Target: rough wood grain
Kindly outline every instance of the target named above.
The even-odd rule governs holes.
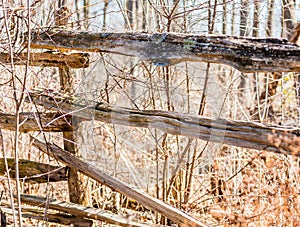
[[[89,67],[89,54],[87,53],[62,53],[53,51],[50,51],[46,52],[38,52],[34,53],[34,52],[30,53],[30,57],[29,64],[31,66],[48,67],[52,67],[67,66],[71,68],[85,68]],[[19,54],[14,56],[14,57],[13,61],[15,65],[26,65],[27,57],[27,53],[21,53]],[[7,53],[0,53],[0,62],[4,64],[11,64],[11,59],[9,54]]]
[[[204,117],[187,114],[173,112],[154,110],[138,110],[114,106],[111,106],[105,103],[88,102],[79,98],[62,95],[58,93],[52,93],[36,92],[31,94],[32,98],[37,105],[42,105],[52,111],[60,111],[66,114],[69,113],[87,120],[94,120],[128,126],[148,128],[153,128],[176,135],[181,135],[203,139],[201,140],[223,143],[239,147],[270,151],[280,153],[300,156],[300,129],[291,127],[270,126],[256,123],[219,119],[212,119]]]
[[[24,112],[20,114],[20,122],[23,122],[20,126],[20,132],[26,133],[27,132],[37,131],[52,132],[73,131],[74,129],[70,124],[70,120],[71,116],[67,116],[63,117],[62,116],[61,114],[57,115],[56,113],[48,113],[44,114],[40,113]],[[9,114],[4,113],[0,112],[0,125],[1,129],[10,130],[15,130],[15,115]]]
[[[69,198],[70,202],[71,202],[86,206],[90,205],[90,194],[88,180],[85,176],[78,172],[76,168],[70,167],[68,175],[68,182]],[[58,68],[59,71],[60,89],[63,92],[70,93],[74,93],[74,73],[69,66],[65,65]],[[81,151],[77,145],[77,135],[72,131],[63,131],[63,149],[73,154],[78,157],[82,156],[81,155]],[[55,26],[62,26],[65,30],[68,26],[68,22],[70,15],[68,7],[66,2],[63,2],[55,14]],[[73,127],[77,124],[77,117],[72,117],[71,123]]]
[[[23,182],[40,183],[55,182],[62,181],[66,181],[67,179],[67,169],[64,167],[55,166],[47,164],[32,161],[21,159],[19,161],[19,178],[23,180],[25,181]],[[7,158],[8,166],[10,170],[10,176],[14,178],[15,178],[15,160],[12,158]],[[6,173],[5,162],[4,158],[0,158],[0,175],[5,175]]]
[[[21,217],[33,219],[44,221],[46,217],[47,223],[50,222],[59,224],[59,226],[62,225],[76,227],[91,227],[93,226],[93,222],[90,220],[83,219],[74,217],[75,216],[60,214],[62,213],[53,213],[55,214],[50,213],[46,214],[46,215],[42,213],[33,212],[33,209],[31,209],[30,212],[23,212]],[[56,226],[58,225],[48,224],[46,225],[51,226]]]
[[[32,31],[31,35],[33,40],[31,42],[31,48],[44,48],[58,50],[71,50],[105,52],[138,57],[144,60],[150,61],[159,66],[166,66],[176,64],[185,61],[198,61],[227,64],[243,72],[300,72],[300,47],[287,41],[274,38],[250,38],[231,36],[209,35],[184,34],[174,33],[150,33],[138,32],[116,33],[109,33],[105,32],[101,33],[52,29],[53,30],[40,30]]]
[[[22,217],[24,218],[40,220],[45,221],[45,216],[48,223],[49,222],[51,222],[63,225],[78,227],[91,227],[93,223],[91,220],[73,216],[71,215],[64,214],[57,212],[53,212],[49,210],[47,210],[46,216],[45,214],[45,210],[40,208],[33,207],[29,207],[24,205],[22,207]],[[12,223],[11,217],[13,214],[13,210],[12,212],[11,206],[8,201],[1,201],[1,210],[2,208],[6,215],[7,213],[8,219],[8,223]],[[29,222],[28,225],[25,221],[24,227],[28,227],[37,226]],[[53,226],[50,223],[49,224],[49,226]],[[18,214],[17,210],[16,212],[15,210],[16,214]]]
[[[135,200],[143,205],[148,208],[158,212],[176,223],[183,227],[204,227],[209,226],[204,223],[173,207],[159,200],[148,195],[144,192],[117,179],[103,172],[90,164],[83,161],[66,151],[65,151],[56,145],[48,143],[44,143],[32,137],[32,144],[42,151],[48,154],[52,155],[58,160],[70,167],[76,168],[84,174],[95,180],[100,183],[105,185]]]
[[[54,199],[48,200],[48,202],[46,198],[38,197],[33,195],[29,195],[21,194],[21,202],[29,205],[43,207],[47,204],[48,208],[54,210],[67,213],[77,217],[85,218],[89,219],[93,219],[120,226],[142,227],[157,226],[159,225],[149,224],[144,224],[131,221],[109,212],[98,209],[83,206],[73,203],[68,203],[63,201],[59,201]]]

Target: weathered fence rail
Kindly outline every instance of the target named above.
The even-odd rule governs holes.
[[[204,35],[169,33],[148,33],[140,32],[110,33],[106,32],[100,33],[80,31],[52,29],[48,30],[39,30],[31,32],[31,48],[41,49],[42,48],[58,50],[76,50],[90,52],[106,52],[130,56],[135,56],[145,60],[150,61],[159,66],[166,66],[176,64],[185,61],[196,61],[227,64],[243,72],[300,72],[300,47],[285,40],[273,38],[249,38],[232,36]]]
[[[35,131],[52,132],[73,131],[74,127],[71,124],[71,116],[62,117],[62,115],[57,113],[44,113],[24,112],[20,114],[20,120],[22,123],[19,130],[24,133],[29,132]],[[0,112],[0,128],[7,130],[15,130],[15,124],[16,126],[15,119],[16,121],[15,115]],[[50,121],[53,124],[49,124]]]
[[[50,51],[46,52],[34,52],[30,53],[29,58],[29,65],[31,66],[46,67],[50,67],[67,66],[71,68],[85,68],[89,67],[89,54],[87,53],[62,53],[53,51]],[[15,54],[12,60],[10,54],[6,53],[0,53],[0,62],[3,64],[10,64],[12,63],[16,65],[26,65],[27,57],[27,53],[23,53]]]
[[[164,33],[129,32],[125,33],[100,33],[80,31],[73,31],[54,28],[56,29],[35,30],[31,31],[30,47],[34,49],[48,49],[52,51],[40,52],[31,52],[28,59],[27,53],[21,53],[12,57],[6,53],[0,53],[0,62],[4,64],[27,65],[27,60],[30,66],[48,66],[60,68],[61,90],[66,91],[72,90],[70,68],[85,68],[89,66],[89,53],[71,53],[67,50],[75,50],[83,52],[101,52],[132,56],[151,62],[157,66],[168,66],[187,61],[227,64],[242,72],[300,72],[300,47],[287,41],[273,38],[248,38],[229,36]],[[153,110],[138,110],[112,106],[105,103],[88,102],[69,96],[57,93],[31,92],[31,98],[37,105],[42,105],[53,113],[21,113],[21,119],[20,132],[39,131],[49,132],[58,131],[64,132],[64,138],[72,143],[74,126],[71,121],[73,116],[81,120],[96,120],[104,122],[137,127],[154,128],[171,134],[188,136],[204,140],[222,143],[242,147],[300,156],[300,128],[288,128],[221,119],[213,119],[172,112]],[[76,149],[70,146],[63,149],[53,144],[48,144],[34,139],[32,144],[44,152],[50,154],[65,164],[77,174],[77,170],[105,185],[134,199],[149,208],[158,212],[182,226],[207,226],[206,224],[163,202],[108,175],[78,158],[74,154]],[[16,124],[14,115],[0,113],[0,125],[3,129],[14,130]],[[94,218],[116,224],[127,225],[126,220],[118,220],[116,216],[110,217],[105,215]],[[89,227],[92,223],[86,219],[90,213],[80,213],[81,220]],[[50,208],[65,209],[70,204],[55,204],[50,202]],[[62,167],[60,180],[65,180],[65,167]],[[31,202],[23,196],[23,201],[37,205],[37,201]],[[64,223],[70,222],[67,217],[60,221]],[[131,222],[133,226],[143,226],[145,225]],[[56,171],[57,167],[51,166],[52,170]],[[42,175],[48,170],[40,170]],[[76,192],[73,186],[68,188]],[[25,46],[27,37],[25,33]],[[3,168],[5,163],[0,163]],[[54,175],[53,181],[57,180]],[[45,180],[41,178],[41,183]],[[79,190],[77,194],[82,194]],[[74,153],[70,154],[67,150]]]
[[[44,143],[32,137],[33,141],[33,145],[45,153],[51,155],[61,162],[65,164],[70,167],[78,169],[79,171],[102,184],[106,185],[111,188],[135,200],[143,205],[148,208],[158,212],[183,227],[209,227],[206,224],[196,219],[182,211],[156,198],[152,197],[144,192],[113,177],[109,175],[97,168],[82,160],[81,160],[68,152],[53,144],[48,143]]]
[[[31,93],[31,98],[35,104],[42,105],[52,111],[56,111],[67,114],[79,117],[82,119],[91,120],[91,119],[104,122],[136,127],[153,128],[172,134],[188,136],[202,139],[208,141],[223,143],[239,147],[270,151],[298,156],[300,155],[300,129],[296,128],[286,128],[278,126],[269,126],[257,123],[237,121],[221,119],[212,119],[204,117],[187,114],[173,112],[154,110],[138,110],[114,106],[111,106],[105,103],[90,102],[86,100],[57,93],[50,93],[41,91]]]

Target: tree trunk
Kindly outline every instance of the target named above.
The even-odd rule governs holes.
[[[283,18],[282,16],[283,24],[283,30],[282,28],[283,36],[281,37],[284,37],[290,40],[292,32],[294,27],[293,25],[294,21],[295,9],[295,0],[283,0]]]
[[[260,9],[260,1],[254,1],[254,12],[253,23],[253,27],[252,36],[255,37],[259,37],[259,23],[260,19],[259,21]]]

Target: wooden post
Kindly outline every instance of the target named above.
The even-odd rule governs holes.
[[[84,175],[79,173],[76,168],[69,168],[68,180],[69,198],[71,202],[86,206],[90,205],[89,204],[89,194],[87,188],[87,181]],[[60,66],[59,68],[60,84],[60,88],[62,92],[68,93],[72,94],[74,92],[74,88],[73,77],[72,72],[69,66]],[[76,144],[76,136],[75,131],[64,131],[63,134],[64,145],[64,149],[78,157],[80,156],[80,152]],[[68,24],[69,15],[69,11],[66,6],[62,6],[56,11],[55,18],[55,22],[56,26],[62,26],[66,28]],[[77,120],[74,116],[71,123],[74,128],[76,128]]]

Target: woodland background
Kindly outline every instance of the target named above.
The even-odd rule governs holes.
[[[77,147],[81,159],[126,183],[133,185],[158,198],[213,226],[300,226],[299,167],[299,157],[235,147],[183,136],[176,136],[154,129],[128,127],[94,121],[81,121],[75,133]],[[269,73],[242,73],[227,65],[193,62],[186,62],[163,68],[137,58],[101,53],[91,53],[90,67],[82,69],[72,69],[71,73],[73,82],[72,93],[83,99],[106,102],[113,106],[119,106],[145,110],[165,110],[217,118],[299,127],[299,102],[297,95],[299,85],[296,73],[283,73],[279,76]],[[295,24],[300,18],[299,0],[263,0],[259,1],[227,0],[196,1],[190,0],[107,0],[103,1],[81,0],[71,1],[15,0],[0,2],[0,50],[12,54],[18,53],[26,49],[22,44],[24,32],[42,27],[55,27],[55,12],[62,6],[68,6],[70,15],[68,29],[104,32],[129,31],[201,33],[257,37],[274,37],[288,39]],[[37,89],[59,90],[60,85],[59,76],[60,70],[56,67],[37,67],[0,64],[0,112],[17,115],[21,112],[36,110],[34,105],[23,100],[29,90]],[[80,204],[102,209],[132,220],[140,220],[144,222],[171,225],[171,221],[91,179],[86,179],[84,187],[86,196]],[[43,220],[38,221],[32,218],[25,218],[20,224],[17,213],[9,213],[13,194],[26,193],[63,201],[70,201],[67,181],[39,183],[29,182],[30,178],[9,179],[7,172],[0,179],[1,205],[7,214],[8,223],[27,225],[49,224],[45,208]],[[59,162],[30,145],[30,135],[63,146],[63,132],[34,132],[24,133],[2,129],[0,133],[2,157],[28,160],[60,166]],[[109,224],[98,222],[95,224],[105,226]]]

